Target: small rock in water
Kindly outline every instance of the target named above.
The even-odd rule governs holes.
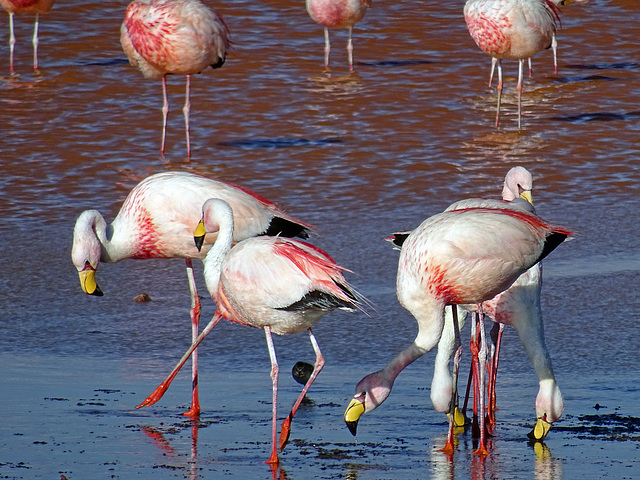
[[[150,295],[144,292],[138,294],[134,299],[135,302],[140,303],[144,303],[149,302],[152,300]]]

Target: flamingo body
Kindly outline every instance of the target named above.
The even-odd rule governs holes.
[[[189,121],[190,102],[189,98],[190,76],[201,72],[210,66],[215,69],[223,65],[230,45],[228,28],[221,17],[198,0],[134,0],[127,8],[121,28],[121,45],[132,66],[137,67],[146,78],[163,80],[164,103],[163,108],[163,130],[161,152],[164,153],[168,103],[166,89],[166,74],[187,75],[184,112],[187,143],[187,155],[190,156]]]
[[[469,33],[481,50],[497,61],[498,67],[498,101],[496,117],[496,127],[498,126],[502,86],[502,59],[519,60],[519,71],[517,88],[518,96],[518,127],[521,127],[521,96],[523,81],[523,71],[524,61],[531,58],[540,51],[555,45],[555,36],[560,19],[560,9],[550,0],[467,0],[464,9],[464,15]],[[491,75],[493,77],[493,65]]]
[[[353,70],[353,55],[352,32],[353,26],[364,18],[367,10],[372,4],[371,0],[306,0],[306,8],[308,13],[312,20],[324,27],[325,37],[325,68],[329,65],[330,42],[329,37],[329,28],[335,28],[348,29],[349,33],[347,48],[349,60],[350,69]]]
[[[34,55],[34,69],[38,68],[37,48],[39,43],[38,36],[39,15],[44,14],[49,12],[53,6],[55,0],[0,0],[0,5],[10,15],[10,71],[13,71],[13,63],[14,47],[16,42],[14,32],[13,21],[13,17],[16,13],[20,14],[24,13],[36,15],[34,26],[34,32],[32,40]]]
[[[202,215],[202,205],[205,200],[212,197],[223,199],[233,208],[237,218],[232,237],[236,242],[260,234],[307,237],[310,226],[285,214],[275,204],[244,188],[185,172],[165,172],[150,176],[141,182],[130,192],[113,222],[109,226],[97,210],[85,210],[78,218],[75,225],[72,252],[72,260],[78,271],[82,289],[86,294],[103,295],[94,278],[100,262],[114,263],[124,259],[185,258],[191,298],[192,340],[198,336],[200,305],[192,269],[192,258],[203,258],[217,237],[218,228],[211,226],[209,235],[203,238],[204,248],[200,252],[193,243],[193,232]],[[193,379],[192,406],[187,415],[196,415],[200,411],[197,384],[197,354],[193,356]]]
[[[568,230],[551,226],[538,217],[514,206],[504,206],[505,202],[497,202],[495,207],[488,206],[452,209],[429,218],[408,235],[401,248],[397,280],[397,295],[400,302],[417,320],[419,331],[413,343],[397,355],[384,369],[364,377],[356,387],[354,398],[345,412],[345,421],[354,435],[359,416],[376,408],[388,397],[396,377],[408,365],[438,344],[443,331],[445,306],[470,303],[479,304],[490,299],[507,288],[523,273],[543,258],[570,234]]]
[[[283,425],[280,438],[280,450],[287,444],[291,420],[309,388],[324,365],[324,361],[310,327],[326,314],[338,308],[352,310],[358,307],[355,294],[349,287],[340,268],[328,254],[310,244],[296,240],[262,236],[245,240],[232,247],[234,224],[233,211],[227,203],[219,199],[209,199],[204,205],[202,211],[202,221],[196,232],[196,242],[207,230],[219,228],[219,235],[204,261],[207,287],[218,308],[214,317],[167,378],[139,407],[151,405],[160,399],[177,373],[193,350],[222,318],[241,324],[264,330],[271,359],[271,376],[273,385],[272,435],[273,442],[271,456],[267,463],[278,464],[276,412],[279,369],[272,340],[272,333],[281,334],[297,333],[307,328],[316,356],[316,361],[311,375]]]

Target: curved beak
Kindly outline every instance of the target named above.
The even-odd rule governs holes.
[[[357,427],[360,416],[365,412],[365,407],[364,402],[354,397],[350,403],[347,408],[344,414],[344,420],[352,435],[355,436],[357,431]]]
[[[552,424],[546,421],[546,415],[537,419],[537,423],[533,429],[527,436],[532,440],[537,441],[541,441],[545,438],[548,433],[550,429]]]
[[[527,201],[533,206],[532,193],[530,190],[525,190],[520,194],[520,198],[521,198]]]
[[[95,277],[95,269],[88,265],[83,270],[78,272],[80,280],[81,287],[84,293],[97,296],[103,296],[103,293],[100,289],[96,282]]]
[[[194,238],[195,244],[199,252],[200,251],[201,251],[202,246],[203,246],[206,234],[206,232],[203,221],[202,219],[198,224],[194,233]]]

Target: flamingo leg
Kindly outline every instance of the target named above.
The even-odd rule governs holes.
[[[501,62],[502,61],[498,60],[498,81],[497,92],[498,90],[497,108],[495,126],[497,128],[499,124],[499,118],[501,101],[501,97],[503,86],[502,69]]]
[[[554,73],[556,74],[558,73],[557,64],[557,46],[558,44],[557,39],[555,34],[553,34],[552,39],[551,48],[552,46],[554,61]]]
[[[36,14],[34,26],[34,31],[32,41],[34,54],[34,70],[37,70],[38,66],[38,58],[37,54],[38,46],[39,41],[38,40],[39,15],[37,12]]]
[[[495,415],[496,407],[496,385],[499,357],[500,346],[504,328],[504,324],[500,323],[496,323],[492,328],[491,333],[492,339],[495,335],[493,350],[489,364],[490,367],[488,387],[488,404],[487,415],[489,423],[494,424],[496,423]]]
[[[347,46],[348,58],[350,67],[350,71],[353,71],[353,53],[352,32],[352,28],[351,25],[348,29],[348,41]]]
[[[477,330],[477,324],[478,322],[477,317],[472,321],[471,328],[471,332],[470,349],[472,357],[472,379],[471,383],[473,387],[473,409],[472,432],[472,436],[476,439],[479,435],[478,412],[479,384],[479,344]]]
[[[302,390],[299,396],[291,410],[288,416],[283,422],[281,429],[280,440],[280,452],[284,449],[289,439],[290,433],[290,425],[296,412],[309,389],[311,385],[325,365],[325,361],[320,350],[315,337],[312,332],[311,328],[308,328],[309,337],[313,348],[316,355],[316,359],[312,373]]]
[[[14,31],[14,13],[9,13],[10,40],[9,42],[10,44],[10,72],[13,72],[14,49],[16,41]]]
[[[523,75],[524,59],[519,60],[519,72],[517,88],[518,106],[518,129],[521,129],[521,98],[523,83]]]
[[[192,343],[196,341],[199,333],[199,321],[201,306],[197,292],[191,259],[185,259],[186,263],[188,280],[191,296],[191,308],[190,313],[192,325]],[[200,414],[199,394],[198,383],[198,351],[196,348],[192,354],[192,401],[191,408],[182,414],[186,416],[196,416]]]
[[[531,58],[528,58],[528,62],[529,76],[530,78],[532,75],[532,62]]]
[[[329,68],[329,57],[331,46],[330,48],[329,30],[326,26],[324,29],[325,43],[325,47],[324,51],[325,57],[325,68]]]
[[[135,408],[139,408],[152,405],[160,400],[181,368],[205,337],[223,317],[217,311],[213,318],[192,344],[171,372],[161,384],[140,404]]]
[[[191,157],[190,140],[189,115],[190,113],[190,79],[191,75],[186,75],[186,84],[185,103],[183,108],[183,112],[185,121],[185,126],[187,149],[187,157]]]
[[[166,76],[163,76],[162,80],[163,84],[163,109],[162,107],[163,121],[162,139],[161,148],[161,154],[164,155],[165,147],[166,130],[169,107],[167,92],[166,81]]]
[[[271,371],[270,376],[272,380],[272,389],[273,393],[272,408],[272,450],[270,458],[265,463],[274,465],[279,463],[278,452],[276,447],[277,435],[277,394],[279,371],[277,360],[270,327],[268,325],[264,327],[271,363]]]
[[[491,70],[490,72],[489,87],[491,87],[495,69],[498,59],[494,57],[492,57]]]
[[[481,303],[478,306],[478,321],[480,333],[480,348],[478,356],[479,364],[479,382],[478,389],[480,393],[479,398],[479,404],[478,409],[480,413],[479,419],[480,437],[478,448],[474,452],[475,454],[482,455],[487,455],[486,442],[485,417],[484,415],[485,405],[485,375],[486,367],[487,351],[484,327],[484,316]]]
[[[450,456],[454,454],[454,427],[456,423],[456,418],[458,403],[458,397],[457,384],[459,368],[459,364],[462,352],[458,319],[456,305],[451,305],[454,329],[454,348],[455,352],[454,359],[454,363],[452,379],[452,390],[451,403],[449,409],[449,429],[446,443],[442,450],[444,453]]]

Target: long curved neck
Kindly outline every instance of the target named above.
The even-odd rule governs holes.
[[[207,288],[211,296],[215,299],[217,298],[218,287],[220,279],[221,269],[222,264],[227,255],[230,251],[232,246],[234,225],[232,215],[229,221],[220,224],[216,240],[203,261],[204,267],[204,275]]]

